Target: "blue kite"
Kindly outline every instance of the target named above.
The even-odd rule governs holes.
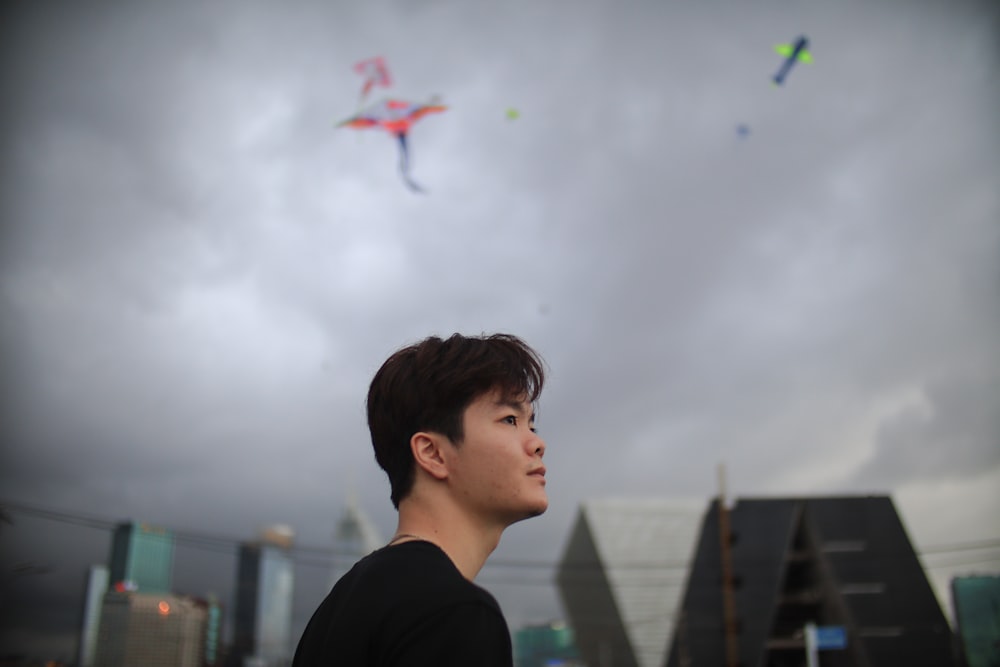
[[[773,78],[774,83],[781,86],[794,64],[800,61],[808,64],[812,62],[812,56],[808,49],[809,40],[806,36],[802,35],[792,44],[783,44],[775,46],[775,51],[780,55],[784,56],[785,60],[778,71]]]

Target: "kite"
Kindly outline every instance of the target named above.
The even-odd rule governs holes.
[[[508,108],[505,113],[508,120],[515,120],[520,117],[520,113],[517,109],[513,108]]]
[[[365,79],[361,94],[361,103],[363,103],[372,88],[376,85],[383,87],[389,87],[392,83],[390,75],[384,60],[380,55],[357,63],[353,67],[354,71],[362,75]]]
[[[434,99],[428,104],[419,104],[393,99],[385,99],[338,123],[337,127],[350,127],[358,129],[373,128],[380,128],[396,136],[400,146],[400,168],[403,179],[407,186],[417,192],[423,192],[422,188],[412,180],[409,174],[409,152],[407,142],[407,134],[414,123],[427,114],[447,111],[447,106],[437,104]]]
[[[789,73],[795,62],[800,61],[808,64],[812,62],[812,56],[807,49],[808,45],[808,38],[803,35],[798,38],[793,44],[784,44],[775,46],[775,51],[786,58],[778,72],[774,75],[773,80],[776,85],[781,85]]]
[[[744,138],[750,135],[750,127],[746,124],[740,124],[736,126],[736,131],[739,136]]]

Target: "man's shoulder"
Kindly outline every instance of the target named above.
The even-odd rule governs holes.
[[[447,555],[437,546],[427,542],[410,542],[380,549],[361,559],[337,584],[315,613],[300,641],[295,666],[329,664],[334,650],[338,659],[348,664],[425,664],[448,665],[469,664],[510,665],[510,636],[499,605],[490,593],[464,578]]]
[[[371,587],[384,591],[393,591],[397,594],[425,599],[427,607],[463,603],[483,603],[499,611],[499,607],[495,599],[489,592],[464,578],[449,557],[438,547],[432,543],[423,541],[413,541],[380,549],[362,559],[345,579],[345,583],[352,581],[355,586]]]

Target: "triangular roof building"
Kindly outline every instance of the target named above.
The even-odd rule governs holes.
[[[669,658],[668,667],[726,664],[726,645],[733,639],[740,666],[779,666],[804,664],[806,648],[805,627],[811,623],[844,637],[847,646],[821,652],[822,665],[833,667],[947,667],[954,664],[951,629],[893,504],[888,496],[741,499],[725,512],[730,526],[729,551],[734,622],[726,624],[723,585],[723,558],[719,502],[714,500],[705,516]]]
[[[604,665],[627,667],[660,667],[664,661],[705,507],[704,501],[618,498],[589,500],[582,503],[559,565],[557,581],[565,612],[572,627],[581,656],[585,663],[597,667]]]

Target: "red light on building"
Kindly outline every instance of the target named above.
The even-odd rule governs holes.
[[[170,606],[168,602],[164,601],[159,601],[158,608],[161,615],[168,615],[170,612]]]

